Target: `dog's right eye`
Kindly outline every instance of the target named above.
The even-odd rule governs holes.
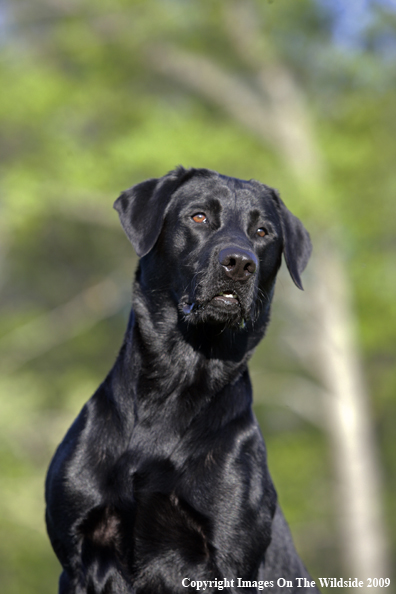
[[[207,223],[208,221],[206,215],[203,213],[198,213],[193,216],[192,215],[192,220],[196,223]]]

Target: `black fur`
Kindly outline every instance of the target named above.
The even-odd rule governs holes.
[[[187,580],[229,580],[223,592],[258,592],[257,579],[274,583],[265,587],[266,592],[312,592],[316,589],[299,587],[295,578],[309,578],[294,548],[267,468],[265,445],[251,408],[252,394],[246,362],[264,334],[282,253],[295,284],[302,289],[300,275],[312,251],[309,236],[300,222],[288,211],[274,190],[258,182],[237,180],[203,169],[179,168],[162,178],[148,180],[124,192],[115,204],[125,231],[141,259],[136,275],[131,315],[122,347],[113,369],[82,410],[59,447],[50,466],[46,486],[48,534],[63,568],[59,590],[61,594],[176,594],[196,591]],[[294,582],[291,588],[277,586],[279,577]],[[237,588],[237,578],[251,582],[251,587]],[[204,591],[218,592],[215,582]]]

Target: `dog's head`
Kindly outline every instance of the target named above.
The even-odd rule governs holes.
[[[228,177],[206,169],[184,169],[180,167],[159,179],[150,179],[123,192],[114,205],[119,214],[122,226],[141,260],[140,275],[146,293],[167,293],[179,310],[181,318],[192,324],[208,323],[242,327],[246,321],[257,318],[264,309],[268,309],[282,253],[293,281],[302,290],[301,275],[308,261],[311,251],[309,235],[301,223],[286,207],[275,190],[256,181],[246,181]]]

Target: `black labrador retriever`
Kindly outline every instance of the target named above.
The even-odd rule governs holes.
[[[122,225],[140,258],[135,280],[132,309],[124,341],[114,367],[75,420],[52,460],[46,482],[47,526],[52,545],[63,567],[59,589],[60,594],[175,594],[200,591],[211,592],[317,592],[295,549],[267,467],[265,445],[251,408],[252,398],[247,362],[268,324],[276,276],[283,255],[294,283],[302,289],[300,277],[312,251],[309,236],[299,220],[288,211],[276,191],[261,183],[227,177],[206,169],[184,169],[180,167],[159,179],[150,179],[124,192],[115,203]]]

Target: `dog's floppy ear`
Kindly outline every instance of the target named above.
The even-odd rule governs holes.
[[[118,212],[123,229],[139,257],[145,256],[155,245],[161,230],[167,206],[171,196],[176,189],[186,178],[189,172],[179,166],[176,170],[170,172],[162,178],[155,178],[149,179],[130,188],[123,192],[115,202],[114,207]]]
[[[280,215],[283,237],[283,252],[287,267],[294,282],[299,289],[303,290],[303,286],[301,280],[300,275],[306,267],[312,251],[312,246],[309,235],[300,220],[289,211],[281,199],[278,192],[272,189],[279,215]]]

